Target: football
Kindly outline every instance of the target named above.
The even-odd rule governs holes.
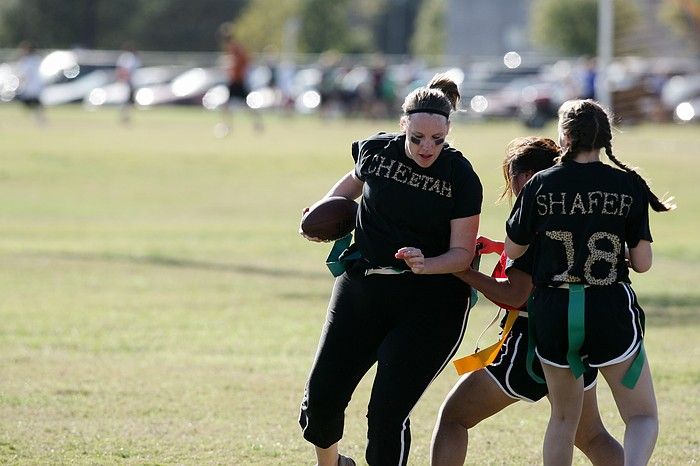
[[[301,223],[301,229],[307,236],[317,238],[326,241],[334,241],[345,236],[354,230],[358,205],[355,201],[339,196],[334,196],[322,199],[311,206],[308,211],[303,217]]]

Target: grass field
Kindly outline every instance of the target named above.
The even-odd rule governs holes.
[[[329,246],[305,242],[296,232],[301,209],[323,195],[336,179],[351,168],[349,141],[396,127],[395,121],[319,121],[314,118],[271,118],[264,133],[256,136],[249,121],[240,121],[228,139],[214,139],[212,129],[217,116],[194,109],[160,109],[136,114],[131,127],[119,126],[116,111],[86,112],[79,108],[50,109],[48,127],[36,128],[18,106],[0,105],[0,440],[0,464],[134,464],[313,465],[312,448],[302,440],[296,419],[303,386],[314,354],[333,279],[322,264]],[[652,215],[656,262],[650,274],[632,277],[647,316],[647,347],[659,403],[661,429],[652,464],[683,465],[700,462],[700,347],[695,339],[700,332],[700,247],[695,236],[700,230],[700,194],[698,184],[700,133],[697,126],[633,126],[616,135],[615,150],[622,160],[642,166],[657,192],[675,194],[679,207],[674,213]],[[547,402],[518,404],[473,429],[468,464],[540,464],[541,443],[548,415]],[[530,133],[516,123],[456,124],[449,139],[471,159],[486,189],[481,233],[500,238],[509,206],[493,204],[502,185],[499,168],[504,146],[512,138]],[[429,389],[412,415],[413,444],[409,464],[424,465],[428,462],[429,441],[437,409],[457,377],[450,366]],[[370,374],[361,384],[348,410],[342,450],[359,460],[363,458]],[[482,300],[473,312],[460,355],[469,352],[493,309]],[[622,438],[623,426],[604,381],[598,388],[603,419],[615,437]],[[575,464],[586,464],[585,458],[576,452]],[[553,125],[541,133],[555,138]]]

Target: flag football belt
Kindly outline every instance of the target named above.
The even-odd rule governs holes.
[[[376,274],[379,275],[397,275],[405,273],[409,273],[412,271],[409,269],[400,269],[393,267],[379,267],[377,268],[370,268],[365,270],[365,276]]]
[[[350,262],[362,259],[362,253],[357,249],[350,249],[350,245],[353,237],[351,233],[335,241],[325,262],[332,275],[335,277],[342,275],[347,269]],[[407,273],[412,273],[410,269],[400,269],[393,267],[381,267],[377,268],[370,268],[365,271],[365,276],[376,274],[383,275],[395,275]],[[469,310],[476,304],[478,297],[474,288],[471,288],[471,295],[469,303]],[[479,256],[477,254],[471,267],[478,271],[479,260]]]
[[[495,359],[511,330],[515,321],[519,315],[527,317],[527,313],[514,310],[507,310],[508,314],[499,341],[492,345],[484,349],[479,351],[478,346],[475,353],[453,361],[455,367],[458,374],[461,375],[484,368],[492,363]],[[482,333],[482,335],[491,325],[490,324]],[[498,313],[494,320],[498,319]]]
[[[359,250],[349,253],[348,248],[352,240],[352,234],[349,234],[337,240],[336,240],[326,260],[326,264],[333,276],[337,277],[341,275],[346,271],[349,261],[363,258]]]
[[[349,262],[362,259],[362,255],[360,251],[356,249],[352,252],[349,248],[352,240],[352,234],[349,234],[337,240],[336,240],[326,260],[326,264],[333,276],[337,277],[343,274],[347,269]],[[410,273],[411,269],[401,269],[394,267],[379,267],[375,268],[369,268],[365,270],[365,276],[374,274],[385,275],[396,275],[406,273]]]
[[[351,261],[362,259],[362,255],[360,251],[356,249],[351,251],[349,248],[353,237],[351,233],[337,240],[336,240],[326,260],[326,264],[333,276],[337,277],[341,275],[346,271],[348,266]],[[379,267],[377,268],[369,268],[365,270],[365,275],[379,274],[382,275],[394,275],[412,272],[410,269],[401,269],[393,267]]]
[[[585,338],[585,290],[589,285],[581,284],[565,283],[554,288],[563,288],[568,289],[568,342],[567,361],[575,378],[579,378],[585,371],[585,366],[581,360],[580,351]],[[628,369],[622,379],[623,385],[630,389],[634,388],[639,378],[644,363],[645,353],[641,344],[639,351],[632,364]],[[533,368],[536,343],[534,328],[534,319],[529,319],[528,323],[529,330],[527,362],[527,370],[530,376],[539,383],[545,383],[545,381],[535,373]],[[532,296],[528,302],[528,310],[533,311]]]

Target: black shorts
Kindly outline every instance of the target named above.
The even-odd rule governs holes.
[[[547,384],[539,383],[532,379],[527,371],[528,331],[528,317],[520,316],[516,320],[510,332],[493,363],[485,368],[488,373],[507,396],[529,402],[536,402],[548,394]],[[595,386],[598,370],[587,366],[584,375],[584,389],[587,390]],[[533,362],[533,369],[536,374],[544,378],[540,362],[536,358]]]
[[[637,301],[636,296],[630,285],[626,283],[617,283],[609,286],[591,286],[585,289],[585,339],[580,351],[583,361],[592,367],[600,367],[619,363],[636,355],[643,338],[645,321],[644,313]],[[560,288],[537,287],[533,296],[533,305],[531,316],[534,320],[537,346],[536,352],[542,362],[558,367],[569,367],[566,356],[568,349],[568,289]]]
[[[247,88],[244,83],[240,82],[229,82],[228,87],[229,95],[229,99],[235,99],[233,98],[241,99],[245,101],[249,92]]]

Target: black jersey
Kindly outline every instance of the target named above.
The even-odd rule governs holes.
[[[429,168],[422,168],[405,154],[405,135],[379,133],[366,140],[353,142],[352,155],[355,161],[355,174],[364,184],[355,233],[355,241],[363,255],[373,266],[389,266],[407,268],[405,262],[394,257],[397,250],[407,246],[420,248],[425,257],[435,257],[448,251],[450,238],[450,220],[480,214],[482,199],[482,187],[479,179],[468,160],[457,150],[445,144],[439,156]]]
[[[600,162],[582,163],[568,161],[538,173],[527,183],[518,197],[506,225],[507,236],[517,244],[534,246],[533,281],[535,285],[558,285],[562,283],[580,283],[594,285],[608,285],[618,282],[629,282],[629,275],[624,256],[624,244],[633,249],[641,240],[652,241],[649,225],[647,192],[639,177]]]

